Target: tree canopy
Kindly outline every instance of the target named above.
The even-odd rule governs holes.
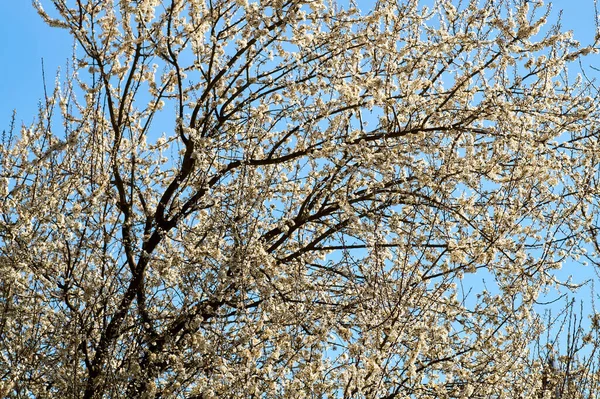
[[[77,45],[67,72],[43,100],[36,123],[6,129],[0,148],[0,368],[0,396],[11,398],[553,398],[558,389],[570,398],[594,397],[600,392],[595,357],[600,324],[593,322],[590,330],[572,329],[567,357],[556,363],[542,341],[548,327],[535,308],[545,289],[563,284],[553,273],[563,265],[598,261],[599,98],[594,82],[575,72],[578,60],[597,49],[598,42],[583,47],[557,24],[547,22],[551,10],[540,1],[510,0],[378,0],[368,4],[326,0],[38,0],[34,4],[48,25],[69,31]],[[576,355],[582,344],[592,344],[592,354],[579,362]]]

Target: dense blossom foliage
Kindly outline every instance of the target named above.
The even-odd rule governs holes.
[[[598,97],[592,83],[566,69],[597,46],[579,46],[568,32],[546,22],[550,10],[540,1],[510,0],[432,1],[386,0],[360,3],[326,0],[39,0],[35,6],[49,25],[68,30],[76,42],[73,61],[43,102],[35,124],[5,131],[0,149],[0,397],[22,398],[551,398],[559,385],[571,398],[597,393],[598,375],[590,363],[552,360],[541,342],[537,357],[531,343],[540,341],[545,325],[533,307],[546,288],[560,285],[553,272],[567,262],[573,268],[586,257],[594,263],[598,212]],[[597,322],[580,339],[598,343]],[[585,390],[572,389],[575,378]]]

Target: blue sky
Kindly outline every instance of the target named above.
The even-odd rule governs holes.
[[[4,129],[8,126],[13,109],[17,110],[17,121],[29,123],[36,114],[37,104],[43,96],[43,89],[41,69],[41,59],[44,59],[48,87],[52,88],[58,67],[65,65],[68,58],[72,51],[72,41],[66,31],[48,28],[35,11],[30,1],[24,0],[7,1],[3,6],[0,27],[0,52],[2,59],[0,63],[0,129]]]

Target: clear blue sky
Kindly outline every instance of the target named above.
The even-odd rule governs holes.
[[[52,90],[58,66],[63,67],[72,52],[72,41],[66,31],[48,28],[35,11],[30,1],[26,0],[14,0],[5,2],[0,18],[0,81],[0,130],[7,128],[13,111],[17,109],[17,121],[29,123],[36,114],[38,101],[43,98],[43,90],[41,68],[41,59],[44,58],[47,84]]]

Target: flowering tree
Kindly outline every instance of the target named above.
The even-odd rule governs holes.
[[[368,5],[320,0],[41,0],[34,5],[49,25],[68,30],[78,45],[69,72],[42,104],[36,124],[4,132],[0,149],[0,379],[1,396],[12,398],[443,398],[536,397],[548,390],[541,377],[548,365],[531,361],[528,349],[544,328],[532,308],[543,289],[558,282],[552,273],[567,259],[579,259],[596,231],[598,98],[590,82],[567,74],[567,67],[596,47],[581,47],[557,26],[545,25],[549,10],[538,3],[520,0],[418,1],[379,0]]]

